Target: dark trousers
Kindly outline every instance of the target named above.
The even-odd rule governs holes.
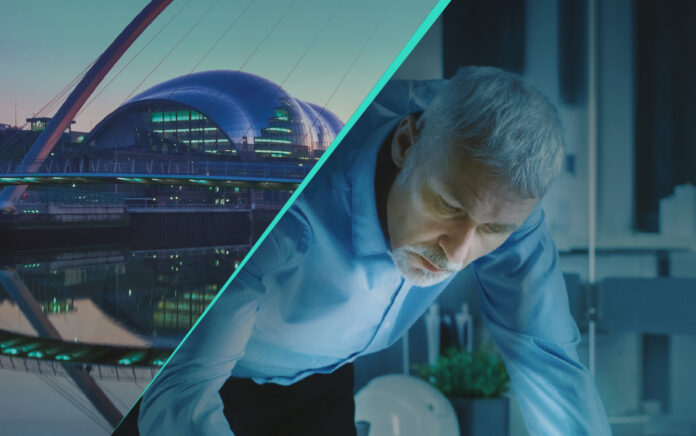
[[[260,385],[248,379],[230,378],[219,392],[223,402],[225,415],[235,436],[325,436],[357,436],[354,421],[355,408],[353,397],[353,365],[349,364],[330,374],[315,374],[289,386],[283,386],[269,383]]]

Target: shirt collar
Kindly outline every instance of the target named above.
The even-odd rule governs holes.
[[[354,255],[358,257],[387,253],[391,250],[389,242],[383,232],[379,221],[376,202],[375,186],[375,175],[378,153],[384,141],[399,122],[398,117],[377,128],[374,132],[367,136],[350,169],[352,222],[352,238]]]

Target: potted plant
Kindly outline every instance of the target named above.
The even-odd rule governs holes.
[[[509,399],[503,396],[509,389],[509,378],[501,356],[490,346],[480,347],[473,352],[451,348],[440,355],[436,364],[415,366],[420,376],[438,389],[450,400],[458,417],[461,436],[507,436],[509,432]]]

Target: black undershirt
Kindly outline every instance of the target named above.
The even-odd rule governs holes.
[[[381,147],[378,153],[375,174],[375,196],[378,216],[381,228],[386,240],[389,240],[386,211],[388,194],[395,179],[398,173],[398,168],[394,163],[391,157],[391,148],[394,132],[391,132]]]

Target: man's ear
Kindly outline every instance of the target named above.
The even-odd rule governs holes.
[[[391,154],[393,162],[398,168],[402,168],[408,153],[417,141],[418,137],[417,120],[413,115],[406,115],[399,123],[393,135],[391,147]]]

